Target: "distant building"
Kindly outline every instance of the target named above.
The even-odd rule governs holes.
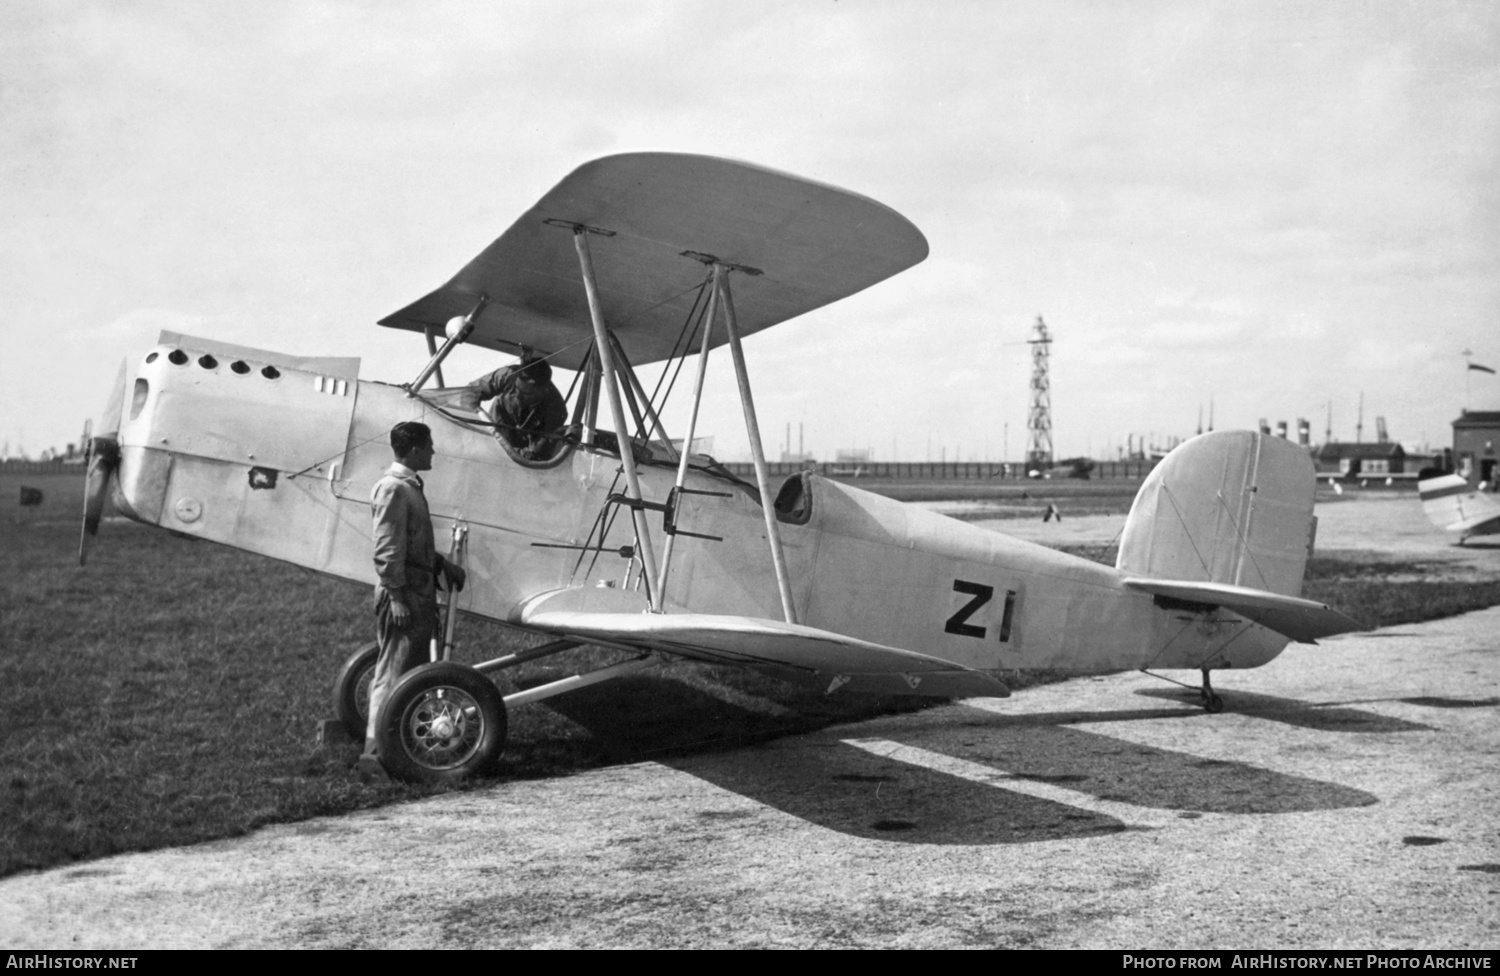
[[[861,477],[867,473],[871,464],[872,452],[870,448],[841,448],[836,450],[835,460],[830,469],[830,473],[835,476],[848,477]]]
[[[705,437],[693,437],[690,454],[699,455],[713,455],[714,436],[710,435]],[[672,438],[671,443],[674,448],[681,452],[683,444],[683,438]]]
[[[1399,442],[1359,443],[1333,442],[1322,445],[1317,451],[1314,458],[1318,475],[1337,475],[1341,477],[1379,477],[1416,473],[1407,469],[1407,456],[1405,450]]]
[[[1497,473],[1495,444],[1500,441],[1500,411],[1471,411],[1465,410],[1459,418],[1453,421],[1453,451],[1456,473],[1472,482],[1485,482],[1493,486]]]
[[[1425,447],[1421,449],[1408,445],[1406,452],[1405,469],[1408,473],[1419,473],[1428,469],[1446,469],[1451,468],[1451,451],[1445,449],[1434,451]]]

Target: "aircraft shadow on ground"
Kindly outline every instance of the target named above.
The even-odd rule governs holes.
[[[1346,707],[1341,703],[1313,703],[1291,698],[1231,690],[1219,691],[1225,703],[1225,711],[1283,723],[1289,725],[1327,732],[1376,733],[1433,731],[1433,727],[1360,709]],[[1135,695],[1176,701],[1198,708],[1200,699],[1196,690],[1158,689],[1136,689]]]
[[[587,688],[548,700],[544,703],[591,733],[599,750],[612,762],[657,761],[804,820],[853,836],[927,844],[993,844],[1103,835],[1127,829],[1115,818],[875,755],[838,741],[836,730],[822,731],[823,741],[785,741],[789,734],[816,732],[827,723],[812,716],[756,714],[681,683],[657,678],[624,678],[605,689]],[[646,713],[632,707],[631,681],[650,681],[655,707]],[[739,730],[726,736],[725,727]]]
[[[1375,795],[1335,783],[1275,771],[1240,761],[1214,759],[1126,741],[1105,734],[1071,727],[1076,722],[1094,720],[1075,712],[1011,716],[976,710],[973,721],[954,726],[949,737],[958,741],[963,758],[1009,772],[1013,777],[1052,783],[1105,800],[1152,808],[1204,813],[1273,814],[1368,806],[1379,802]],[[1158,712],[1109,713],[1111,718],[1155,718]]]
[[[753,712],[667,675],[630,675],[547,699],[537,707],[547,708],[575,723],[588,733],[588,741],[569,745],[569,750],[611,764],[657,760],[676,755],[739,748],[790,734],[817,730],[828,723],[810,715]],[[544,753],[564,746],[560,744],[539,742],[530,751]],[[518,684],[520,688],[558,676],[549,674],[542,679]]]
[[[1372,704],[1396,702],[1432,708],[1459,709],[1500,706],[1500,697],[1492,697],[1480,699],[1434,696],[1420,696],[1416,697],[1367,699],[1339,702],[1316,703],[1316,707],[1343,706],[1362,704]]]
[[[671,694],[671,713],[631,714],[628,695],[575,693],[548,700],[548,704],[595,735],[613,762],[654,760],[801,819],[848,835],[906,843],[991,845],[1107,835],[1127,829],[1125,822],[1100,812],[1006,788],[1007,781],[1045,783],[1097,798],[1150,808],[1196,812],[1260,814],[1367,806],[1378,801],[1373,795],[1336,784],[1136,744],[1068,726],[1078,722],[1194,716],[1178,709],[1099,713],[1077,712],[1016,716],[969,710],[970,717],[901,737],[909,745],[990,768],[994,778],[958,776],[903,759],[903,748],[882,756],[839,740],[847,734],[832,728],[793,742],[783,738],[796,720],[765,718],[761,741],[747,743],[745,734],[712,740],[712,726],[722,727],[730,711],[740,726],[757,724],[747,711],[680,684]]]
[[[832,730],[807,739],[769,743],[728,755],[681,757],[666,765],[811,823],[851,836],[914,844],[951,845],[994,845],[1101,836],[1127,830],[1126,823],[1105,814],[984,783],[874,753],[840,741]]]

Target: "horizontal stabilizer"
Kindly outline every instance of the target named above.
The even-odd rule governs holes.
[[[991,674],[962,667],[936,657],[872,643],[815,628],[760,618],[721,615],[597,612],[566,609],[548,610],[544,599],[522,610],[520,623],[565,637],[660,650],[697,660],[741,666],[793,669],[827,678],[829,690],[847,685],[850,690],[941,697],[1009,697],[1009,689]]]
[[[1300,643],[1315,643],[1319,638],[1365,629],[1351,618],[1327,605],[1311,600],[1228,584],[1196,581],[1130,578],[1124,581],[1129,588],[1173,599],[1225,608]]]

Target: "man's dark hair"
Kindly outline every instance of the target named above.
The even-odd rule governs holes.
[[[401,422],[392,428],[390,434],[390,444],[394,453],[398,457],[403,456],[415,447],[431,443],[431,432],[428,426],[419,422]]]
[[[521,360],[520,371],[529,381],[537,383],[547,383],[551,381],[551,369],[546,360],[540,357],[528,357]]]

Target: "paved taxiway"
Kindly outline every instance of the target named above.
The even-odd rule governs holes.
[[[1269,667],[1215,676],[1229,711],[1210,717],[1184,691],[1139,674],[1092,678],[838,728],[733,752],[610,768],[559,779],[517,782],[342,817],[267,828],[242,839],[108,859],[0,880],[0,944],[6,947],[335,946],[731,946],[1342,947],[1497,948],[1500,936],[1500,607],[1461,617],[1292,647]],[[1340,517],[1352,528],[1380,521],[1351,507]],[[1466,556],[1496,562],[1492,549]]]

